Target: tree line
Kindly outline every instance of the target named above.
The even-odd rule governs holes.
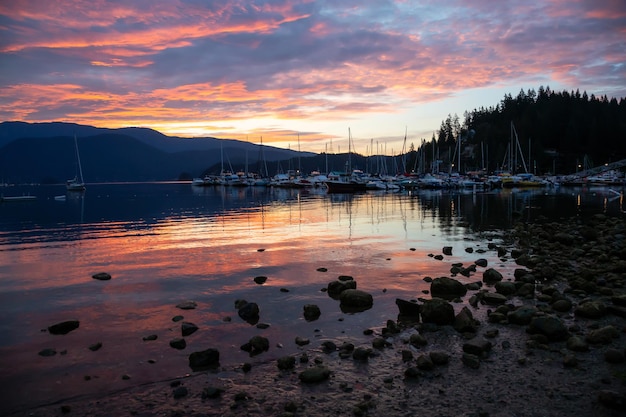
[[[407,169],[422,172],[440,171],[461,172],[480,170],[491,172],[502,170],[519,172],[524,170],[537,174],[569,174],[581,169],[626,159],[626,98],[617,99],[604,96],[598,97],[577,91],[552,91],[548,86],[537,89],[521,90],[516,97],[506,94],[500,103],[492,107],[476,109],[463,115],[463,121],[456,115],[448,115],[430,141],[422,140],[417,148],[412,144],[407,160]]]

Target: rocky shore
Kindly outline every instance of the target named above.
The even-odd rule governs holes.
[[[565,223],[540,219],[520,223],[504,236],[504,244],[489,246],[506,263],[515,264],[511,274],[502,272],[478,256],[472,265],[451,264],[449,276],[428,278],[430,291],[418,300],[396,300],[399,315],[389,318],[385,327],[362,329],[369,341],[365,344],[348,340],[310,340],[293,334],[301,353],[263,362],[226,367],[220,365],[218,350],[192,352],[189,356],[190,376],[142,385],[103,395],[74,398],[12,414],[34,416],[330,416],[574,416],[626,416],[626,219],[599,214],[587,219]],[[377,297],[357,289],[358,281],[344,276],[330,282],[324,290],[340,301],[343,312],[357,312],[369,308]],[[237,300],[239,316],[252,324],[259,320],[257,303]],[[261,357],[271,342],[257,336],[240,347]],[[56,323],[49,331],[64,332],[77,328],[79,323]],[[315,305],[306,305],[302,314],[308,321],[320,316]],[[433,255],[445,262],[450,249],[444,247],[441,254]],[[188,333],[197,329],[193,323],[183,323]]]

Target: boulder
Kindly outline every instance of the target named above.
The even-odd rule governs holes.
[[[497,282],[502,281],[503,277],[501,273],[491,267],[483,272],[483,281],[487,284],[494,284]]]
[[[175,349],[181,350],[186,348],[186,342],[184,338],[177,338],[170,340],[169,344],[170,346],[171,347]]]
[[[355,289],[348,289],[343,291],[340,295],[340,301],[342,309],[347,308],[348,310],[353,309],[356,311],[363,311],[368,309],[373,306],[373,299],[372,295],[364,291]]]
[[[327,290],[330,297],[336,298],[344,291],[348,289],[356,289],[357,285],[356,281],[351,279],[347,280],[339,280],[331,282],[327,285]]]
[[[247,302],[241,306],[238,310],[238,315],[245,321],[251,324],[256,324],[259,320],[259,314],[260,310],[257,304],[252,302],[248,303]]]
[[[303,308],[303,314],[306,321],[312,321],[316,320],[320,317],[321,313],[320,307],[314,304],[306,304]]]
[[[487,304],[490,305],[499,305],[503,304],[507,302],[507,297],[501,294],[497,293],[489,292],[485,292],[482,296],[482,301]]]
[[[534,317],[531,321],[527,330],[528,333],[533,334],[540,334],[545,336],[550,341],[562,341],[569,338],[569,333],[566,326],[559,318],[552,316],[541,316],[539,317]]]
[[[198,330],[198,327],[194,324],[190,322],[182,322],[181,327],[181,332],[183,337],[188,336],[192,334]]]
[[[590,331],[585,337],[585,341],[591,344],[602,344],[606,345],[612,342],[613,339],[619,337],[619,331],[613,325],[609,325],[604,327]]]
[[[453,325],[454,329],[461,333],[469,332],[473,333],[477,331],[477,324],[473,317],[472,313],[465,305],[462,309],[455,317]]]
[[[52,325],[48,327],[48,333],[56,335],[63,335],[68,333],[78,328],[79,326],[79,320],[69,320]]]
[[[446,277],[440,277],[432,280],[430,290],[432,296],[435,297],[447,299],[451,299],[463,296],[467,293],[467,288],[459,281],[455,279]]]
[[[450,303],[445,300],[437,298],[433,298],[433,299],[425,301],[421,308],[421,315],[423,323],[433,323],[439,325],[452,325],[455,319],[455,315],[453,307]]]
[[[100,272],[93,275],[92,276],[93,279],[100,280],[102,281],[109,280],[111,279],[111,275],[108,273],[104,272]]]
[[[397,298],[395,302],[399,309],[399,314],[403,316],[412,317],[419,317],[420,311],[420,305],[415,302],[398,299]]]
[[[218,350],[211,348],[204,350],[191,353],[188,358],[190,368],[194,371],[200,371],[219,367],[219,359],[220,355]]]
[[[463,351],[466,353],[472,354],[480,357],[486,354],[491,350],[492,346],[491,342],[483,338],[474,338],[463,344]]]
[[[185,301],[176,305],[177,308],[184,310],[189,310],[194,309],[197,307],[197,303],[193,301]]]
[[[598,319],[604,316],[607,310],[605,305],[600,301],[588,301],[577,306],[574,311],[575,315],[580,317],[594,319]]]
[[[518,325],[528,325],[537,312],[539,311],[538,308],[532,305],[522,305],[514,310],[507,313],[507,318],[510,323]]]
[[[328,379],[331,373],[327,367],[321,366],[312,367],[307,369],[303,371],[299,374],[299,378],[302,383],[318,383]]]

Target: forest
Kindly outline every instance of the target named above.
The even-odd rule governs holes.
[[[420,172],[465,172],[481,170],[491,172],[502,170],[513,172],[530,172],[534,174],[570,174],[580,170],[626,159],[626,98],[618,99],[589,95],[585,92],[552,91],[549,87],[540,86],[538,90],[521,90],[515,98],[508,93],[495,107],[481,108],[464,113],[462,122],[457,115],[448,115],[430,141],[422,140],[418,147],[412,146],[406,158],[406,170]]]

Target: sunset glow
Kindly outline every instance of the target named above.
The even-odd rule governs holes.
[[[465,111],[497,105],[504,95],[548,85],[553,90],[577,90],[611,98],[626,97],[626,3],[618,1],[552,0],[538,3],[477,1],[441,3],[423,0],[417,2],[369,0],[355,6],[332,1],[286,0],[205,2],[140,0],[129,2],[103,0],[50,2],[39,0],[0,3],[0,51],[3,75],[0,82],[0,116],[3,121],[64,121],[111,128],[133,126],[151,127],[167,135],[190,137],[209,136],[259,141],[279,147],[294,147],[297,134],[303,150],[323,153],[331,140],[347,145],[348,127],[352,132],[357,152],[364,153],[371,139],[399,152],[406,130],[408,141],[419,145],[422,138],[428,140],[450,113],[462,116]]]

